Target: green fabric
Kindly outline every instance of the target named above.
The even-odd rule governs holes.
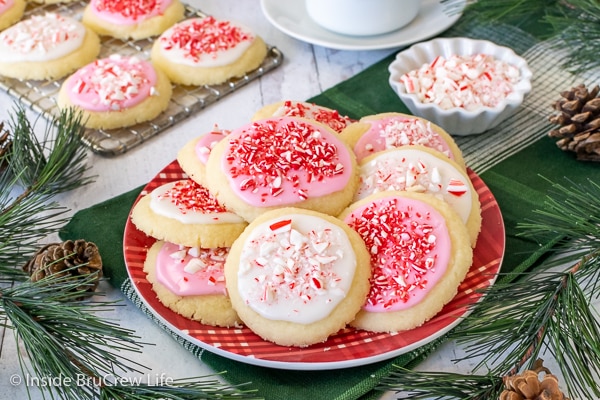
[[[559,150],[551,139],[544,138],[479,175],[491,190],[499,204],[505,223],[507,245],[501,272],[520,271],[529,268],[543,257],[547,249],[536,242],[518,235],[517,223],[531,217],[532,211],[541,208],[551,183],[543,177],[562,183],[565,175],[575,182],[583,183],[589,178],[598,181],[600,171],[595,164],[577,162],[570,155]],[[283,371],[248,365],[227,359],[206,351],[202,352],[182,340],[182,345],[199,355],[202,360],[216,371],[227,371],[225,378],[234,384],[249,382],[267,399],[369,399],[379,397],[379,393],[373,390],[381,376],[386,375],[394,365],[413,366],[430,353],[442,340],[438,340],[411,353],[400,356],[395,359],[361,367],[323,372]],[[60,233],[62,239],[83,239],[95,242],[98,246],[104,262],[106,275],[114,286],[120,288],[128,281],[122,252],[123,230],[130,208],[142,188],[138,187],[126,193],[87,209],[78,211]],[[394,56],[390,56],[354,77],[330,89],[310,100],[356,118],[366,115],[390,111],[403,112],[408,111],[395,95],[387,83],[388,76],[387,67]],[[130,298],[135,297],[135,291],[126,291]],[[136,305],[143,309],[141,302],[135,301]]]

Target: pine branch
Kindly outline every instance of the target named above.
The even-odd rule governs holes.
[[[212,381],[207,382],[191,379],[170,385],[156,386],[141,384],[127,387],[119,384],[107,385],[106,377],[112,377],[117,383],[125,381],[119,373],[140,373],[144,367],[128,358],[133,353],[140,352],[142,345],[132,331],[122,328],[114,322],[101,318],[99,314],[112,310],[120,304],[112,302],[90,301],[81,302],[81,298],[91,296],[87,289],[95,286],[98,272],[73,278],[68,274],[51,274],[35,282],[28,280],[16,283],[26,277],[21,268],[39,247],[39,241],[54,233],[67,220],[64,216],[67,210],[53,200],[58,194],[90,183],[92,178],[86,177],[85,151],[80,141],[81,125],[79,116],[71,111],[63,111],[48,127],[40,141],[22,108],[18,108],[12,122],[13,138],[9,145],[1,128],[2,147],[0,153],[0,280],[13,284],[10,288],[0,287],[0,321],[4,321],[3,328],[12,329],[17,343],[18,360],[24,374],[41,379],[58,379],[63,385],[39,385],[44,397],[81,400],[102,398],[121,399],[175,399],[208,398],[242,399],[253,398],[250,391]]]
[[[17,279],[21,274],[19,268],[35,250],[39,241],[53,233],[66,222],[64,215],[68,210],[52,200],[57,194],[91,183],[92,178],[84,176],[88,168],[85,162],[86,152],[80,142],[80,135],[82,128],[80,115],[72,111],[64,111],[47,125],[41,141],[35,135],[35,125],[31,125],[23,108],[18,107],[11,119],[10,128],[12,135],[12,144],[2,156],[1,161],[6,167],[0,170],[0,278]]]
[[[502,378],[489,375],[470,375],[439,372],[419,372],[396,366],[393,371],[388,377],[381,379],[379,389],[402,392],[399,399],[426,399],[430,400],[443,399],[479,400],[490,399],[498,399],[502,389],[503,382]]]
[[[549,351],[557,361],[570,394],[583,399],[600,398],[600,389],[597,384],[600,367],[600,323],[589,302],[598,295],[597,287],[600,274],[600,185],[590,181],[585,185],[564,186],[554,183],[543,210],[535,211],[536,220],[522,223],[519,227],[525,230],[522,234],[544,240],[562,235],[560,251],[553,261],[547,261],[535,270],[512,276],[514,281],[500,281],[484,291],[484,300],[474,307],[473,312],[447,336],[465,346],[466,355],[457,362],[475,358],[480,360],[473,370],[487,369],[486,378],[510,376],[525,368],[531,368],[544,350]],[[426,395],[438,395],[442,398],[473,399],[493,398],[480,395],[479,390],[493,390],[487,386],[476,388],[471,392],[459,392],[464,386],[466,377],[453,374],[413,372],[407,375],[402,372],[392,374],[389,386],[399,390],[418,390],[422,398]],[[486,377],[472,376],[473,384]]]
[[[562,50],[567,47],[570,55],[563,60],[563,67],[575,72],[581,72],[587,69],[600,67],[600,60],[597,55],[600,36],[600,3],[596,0],[570,0],[566,1],[558,0],[478,0],[467,7],[466,17],[493,23],[499,22],[513,24],[527,24],[532,20],[544,28],[540,31],[548,31],[544,39],[552,36],[561,38],[562,42],[557,45],[557,49]]]

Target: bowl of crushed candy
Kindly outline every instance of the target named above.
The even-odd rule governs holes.
[[[532,74],[525,60],[508,47],[500,46],[490,41],[457,37],[455,38],[439,38],[416,44],[396,55],[395,59],[389,66],[389,84],[412,114],[426,119],[440,126],[452,135],[461,136],[479,134],[496,127],[517,111],[530,91]]]

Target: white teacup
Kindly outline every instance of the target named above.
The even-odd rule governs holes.
[[[399,29],[412,21],[417,15],[420,8],[421,0],[305,0],[307,13],[317,24],[331,31],[342,34],[360,36],[374,35],[386,33]]]

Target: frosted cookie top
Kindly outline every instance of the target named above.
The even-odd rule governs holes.
[[[157,75],[151,63],[134,57],[128,57],[117,55],[112,55],[107,58],[97,60],[81,68],[72,75],[65,83],[69,98],[72,103],[86,110],[99,112],[116,111],[133,107],[149,97],[159,95],[156,89]]]
[[[248,29],[228,21],[218,20],[211,16],[201,18],[192,18],[176,24],[164,32],[159,38],[159,47],[165,58],[173,63],[205,68],[222,66],[230,64],[238,60],[254,41],[255,35]]]
[[[42,62],[57,59],[73,52],[82,45],[86,32],[85,27],[76,20],[53,13],[48,13],[44,15],[35,15],[8,28],[0,33],[0,58],[5,62]]]
[[[355,201],[364,198],[373,193],[384,191],[409,191],[431,194],[449,203],[466,223],[473,207],[472,201],[473,189],[467,176],[449,160],[439,157],[416,146],[406,146],[379,153],[365,161],[360,167],[360,182]]]
[[[205,249],[181,246],[165,241],[157,256],[155,268],[157,280],[173,293],[180,296],[205,295],[226,295],[224,272],[224,264],[230,248],[217,248]]]
[[[154,213],[170,218],[175,219],[184,224],[208,224],[231,223],[241,223],[245,221],[235,214],[228,211],[211,195],[207,189],[190,179],[186,179],[168,183],[160,186],[150,193],[151,198],[150,207]]]
[[[287,116],[307,118],[327,125],[336,132],[340,132],[354,121],[348,117],[340,115],[338,111],[334,110],[314,104],[305,102],[293,101],[284,101],[282,105],[276,109],[272,116],[275,117]]]
[[[11,8],[14,4],[14,0],[0,0],[0,16],[5,12]]]
[[[227,145],[221,160],[222,168],[234,192],[248,204],[259,207],[290,205],[311,198],[320,197],[343,190],[353,176],[353,155],[341,140],[330,130],[306,120],[289,117],[267,119],[248,124],[231,132],[227,139]]]
[[[356,257],[350,241],[345,231],[340,227],[320,217],[302,214],[291,214],[284,217],[276,218],[265,222],[256,227],[246,239],[241,253],[238,274],[238,290],[245,303],[263,317],[273,320],[281,320],[304,324],[309,324],[326,318],[345,297],[352,284],[356,267]]]
[[[96,17],[116,25],[133,25],[156,16],[162,15],[172,2],[172,0],[91,0],[90,5],[91,9]]]
[[[430,123],[417,118],[413,118],[401,116],[396,116],[377,119],[364,119],[360,121],[370,125],[369,129],[362,135],[354,147],[354,151],[359,161],[371,154],[391,148],[409,145],[422,145],[441,152],[450,158],[454,158],[448,144],[432,127]]]
[[[196,143],[194,148],[197,159],[203,164],[206,164],[209,155],[213,147],[220,141],[226,137],[230,132],[226,130],[218,130],[216,129],[200,137]]]
[[[345,217],[344,221],[360,234],[370,252],[372,273],[371,288],[364,310],[371,312],[388,312],[408,309],[423,300],[428,293],[445,273],[451,254],[451,243],[449,233],[444,218],[433,206],[416,199],[390,195],[389,197],[377,198],[358,207]]]

